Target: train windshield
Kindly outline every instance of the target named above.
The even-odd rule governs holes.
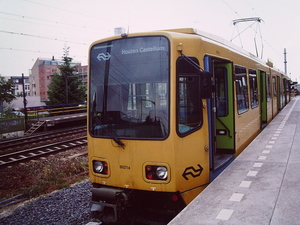
[[[169,89],[169,43],[167,37],[157,36],[139,37],[118,39],[94,45],[91,49],[90,56],[90,80],[89,128],[90,134],[95,137],[103,137],[112,138],[118,143],[119,138],[128,139],[164,139],[168,136],[169,130],[169,97],[168,93]]]

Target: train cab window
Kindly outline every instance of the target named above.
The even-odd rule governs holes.
[[[235,77],[236,89],[236,93],[237,105],[238,113],[241,114],[247,111],[248,111],[249,107],[248,98],[248,87],[246,70],[244,67],[236,65],[235,68]]]
[[[177,132],[179,136],[183,136],[187,135],[200,128],[202,121],[202,101],[198,94],[200,94],[199,87],[199,69],[194,64],[200,65],[197,59],[193,57],[189,57],[188,59],[181,57],[177,60],[177,121]]]
[[[258,92],[257,79],[256,70],[250,69],[249,70],[249,75],[250,91],[251,107],[254,108],[258,106]]]
[[[215,79],[216,95],[217,115],[219,117],[223,117],[228,115],[228,104],[227,79],[227,71],[225,67],[217,67],[219,68],[215,68]]]
[[[151,139],[162,140],[168,137],[169,133],[169,81],[170,61],[169,41],[166,37],[160,36],[144,36],[142,37],[124,38],[106,42],[95,44],[90,51],[89,96],[90,94],[89,113],[89,131],[92,136],[111,139],[119,145],[123,146],[121,139]],[[146,46],[155,46],[155,50],[149,48]]]

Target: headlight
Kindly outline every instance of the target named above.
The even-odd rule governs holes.
[[[93,169],[94,173],[102,174],[107,175],[108,173],[108,166],[107,162],[103,161],[98,161],[94,160],[93,163]]]
[[[167,168],[162,166],[158,167],[157,166],[156,173],[157,177],[163,180],[164,180],[166,179],[168,175]]]
[[[94,161],[94,170],[96,173],[100,173],[103,171],[104,165],[103,167],[103,162],[99,161]]]
[[[145,169],[146,174],[146,178],[150,180],[167,180],[168,176],[168,171],[166,167],[164,166],[157,166],[147,165]]]

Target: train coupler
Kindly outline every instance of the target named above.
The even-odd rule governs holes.
[[[126,210],[126,206],[128,205],[128,196],[123,190],[112,188],[100,187],[102,188],[93,188],[92,191],[92,200],[90,204],[92,217],[97,218],[104,222],[105,223],[114,223],[118,221],[124,215]]]

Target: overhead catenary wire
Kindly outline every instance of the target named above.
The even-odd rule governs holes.
[[[76,11],[71,10],[54,6],[52,5],[42,4],[42,3],[29,0],[23,0],[26,2],[37,5],[48,8],[50,8],[61,11],[66,12],[77,15],[85,17],[89,17],[97,20],[98,21],[104,21],[102,20],[109,22],[117,22],[119,21],[115,21],[110,18],[110,19],[103,17],[94,16],[94,14],[87,14]],[[98,30],[99,30],[99,28],[95,28]],[[58,22],[61,23],[63,22]]]
[[[22,49],[17,48],[1,47],[0,45],[0,50],[16,51],[25,52],[39,53],[44,54],[58,55],[62,53],[60,52],[49,52],[36,50]],[[87,58],[86,54],[85,56],[81,55],[80,55],[76,55],[76,57]]]
[[[35,24],[43,26],[48,26],[57,28],[59,27],[65,29],[73,29],[74,27],[80,29],[86,29],[93,30],[91,31],[98,34],[101,33],[108,32],[108,31],[103,29],[99,29],[99,27],[93,27],[85,25],[74,24],[72,23],[68,23],[61,21],[56,21],[52,20],[44,19],[33,17],[4,12],[0,12],[0,14],[14,17],[19,18],[21,19],[15,19],[3,17],[0,17],[2,19],[20,22],[23,23],[28,23]],[[39,21],[37,22],[32,22],[34,21]],[[102,32],[99,31],[103,30],[102,31]],[[27,21],[30,20],[32,21]],[[38,23],[41,22],[43,23]]]
[[[0,14],[5,15],[0,19],[5,20],[9,20],[16,21],[22,23],[27,23],[36,24],[42,26],[48,26],[67,30],[68,29],[74,29],[75,28],[80,30],[85,29],[87,34],[93,33],[99,36],[103,35],[107,35],[110,31],[108,30],[102,29],[98,27],[87,26],[86,24],[82,25],[78,24],[70,23],[63,21],[55,21],[55,20],[39,18],[31,16],[17,14],[1,11]],[[56,37],[44,35],[34,34],[30,32],[19,32],[12,30],[7,30],[1,29],[0,33],[15,35],[27,37],[36,38],[54,41],[64,42],[70,44],[75,44],[84,46],[88,46],[95,39],[91,40],[81,41],[75,36],[71,38],[69,37]],[[90,14],[89,15],[77,12],[70,10],[48,5],[32,1],[23,0],[29,3],[36,4],[41,6],[63,11],[79,15],[86,17],[91,17],[99,20],[99,17],[94,16]],[[35,52],[46,53],[46,51],[35,51],[17,48],[9,46],[1,46],[1,49],[18,51],[31,52]],[[101,18],[101,20],[105,20],[110,21],[104,18]],[[91,35],[86,35],[87,38]]]
[[[70,40],[63,39],[52,37],[42,36],[30,34],[24,33],[15,32],[11,31],[0,30],[1,33],[6,33],[10,34],[19,35],[31,37],[45,39],[57,41],[61,41],[75,44],[86,45],[86,43],[82,43],[73,41],[68,41]]]

